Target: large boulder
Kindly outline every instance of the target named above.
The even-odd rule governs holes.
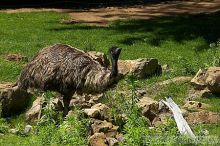
[[[144,59],[130,60],[119,60],[118,63],[119,73],[124,75],[129,74],[129,73],[134,75],[137,78],[145,78],[149,76],[155,75],[155,74],[157,75],[162,73],[162,69],[161,65],[158,64],[158,60],[156,59],[150,59],[142,58]]]
[[[21,112],[24,111],[27,106],[31,96],[31,94],[25,91],[21,90],[18,89],[16,85],[15,87],[12,83],[11,86],[9,84],[3,85],[5,84],[0,84],[0,104],[1,104],[0,108],[1,112],[1,116],[5,117],[13,115]]]
[[[156,75],[158,75],[162,73],[162,66],[158,64],[158,60],[153,58],[149,59],[145,58],[140,58],[142,59],[132,60],[119,60],[118,62],[119,74],[126,75],[130,73],[131,74],[132,74],[137,78],[145,78],[149,76]],[[109,67],[110,63],[107,57],[104,53],[92,51],[88,51],[87,54],[102,65],[103,66],[105,67]]]
[[[207,87],[208,87],[209,90],[213,93],[220,93],[220,67],[211,67],[207,69],[200,69],[197,73],[195,77],[191,80],[191,84],[194,85],[195,88],[201,90]]]

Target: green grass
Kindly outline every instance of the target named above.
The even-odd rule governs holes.
[[[2,82],[6,81],[4,82],[11,81],[16,81],[17,78],[20,73],[21,69],[22,69],[22,65],[18,63],[12,62],[7,61],[1,58],[0,59],[0,69],[1,67],[0,74],[0,81]]]
[[[112,22],[109,28],[100,27],[77,24],[62,24],[63,20],[68,20],[68,15],[52,12],[32,12],[28,13],[16,13],[12,14],[0,13],[0,54],[15,53],[20,53],[26,56],[30,59],[42,48],[56,43],[65,43],[83,49],[87,48],[96,50],[98,51],[107,52],[107,49],[113,45],[117,45],[123,48],[121,59],[133,59],[145,57],[153,57],[158,58],[160,63],[165,64],[169,64],[175,71],[175,75],[182,74],[183,70],[182,69],[186,62],[192,63],[192,70],[197,70],[198,68],[206,63],[210,64],[211,60],[210,56],[212,53],[209,48],[209,44],[215,42],[220,37],[219,33],[220,29],[219,27],[220,21],[218,18],[220,14],[219,12],[212,14],[192,16],[192,15],[155,18],[151,20],[138,20],[118,21]],[[0,63],[1,70],[0,73],[0,81],[15,81],[21,69],[21,65],[10,62],[6,62],[1,58]]]
[[[200,67],[204,68],[213,64],[213,48],[209,47],[210,43],[216,42],[220,37],[220,12],[208,14],[190,15],[179,16],[159,17],[149,20],[137,20],[117,21],[111,22],[109,27],[103,27],[91,26],[80,24],[64,24],[63,21],[69,19],[66,14],[51,12],[40,12],[18,13],[9,14],[0,12],[0,82],[16,81],[25,62],[12,62],[4,60],[4,56],[10,53],[19,53],[26,56],[30,59],[41,49],[47,46],[57,43],[64,43],[85,50],[94,50],[107,53],[108,48],[114,45],[123,48],[120,58],[125,59],[150,58],[157,58],[161,64],[168,64],[173,71],[165,73],[161,76],[137,81],[137,87],[148,89],[148,87],[155,84],[156,82],[182,75],[194,75]],[[154,98],[158,100],[171,95],[176,103],[182,105],[187,95],[188,89],[193,88],[187,83],[174,83],[157,90]],[[14,145],[19,143],[28,145],[29,137],[24,137],[7,134],[0,137],[0,145],[10,143]],[[219,96],[213,96],[215,97],[199,99],[203,102],[211,105],[210,111],[220,112],[219,101]],[[219,125],[196,125],[195,130],[200,126],[209,130],[212,135],[219,135]],[[12,128],[24,125],[21,117],[13,118],[9,124]],[[127,81],[123,80],[119,82],[118,89],[123,89],[128,90]],[[132,134],[132,128],[129,132]],[[31,137],[35,139],[40,137]],[[4,124],[2,128],[4,131]],[[218,50],[217,54],[220,55]],[[141,128],[136,131],[137,133]]]

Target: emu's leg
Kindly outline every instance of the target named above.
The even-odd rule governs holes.
[[[70,109],[69,104],[70,104],[71,96],[64,96],[63,99],[64,106],[63,113],[63,117],[65,117],[68,113]]]

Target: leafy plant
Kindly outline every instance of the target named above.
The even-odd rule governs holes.
[[[59,131],[59,143],[63,145],[68,145],[70,144],[76,146],[86,146],[87,144],[87,140],[89,132],[89,127],[90,125],[88,119],[83,118],[80,120],[74,115],[67,117],[67,121],[65,121],[61,126],[60,124]]]
[[[194,75],[196,72],[197,71],[193,65],[192,62],[188,61],[185,57],[179,56],[178,59],[178,61],[180,65],[181,71],[183,75]]]
[[[30,138],[32,139],[31,143],[33,143],[36,145],[67,145],[82,146],[86,146],[87,144],[87,140],[89,132],[89,127],[90,127],[88,119],[77,115],[81,115],[80,112],[76,111],[75,110],[75,114],[66,118],[67,119],[58,125],[55,123],[53,119],[51,120],[47,120],[42,123],[38,124],[35,128],[35,130],[34,135]]]
[[[6,120],[2,118],[0,118],[0,133],[6,133],[8,131],[9,127],[9,126]]]
[[[220,66],[220,58],[219,54],[220,44],[220,40],[219,40],[215,43],[211,43],[210,46],[213,57],[212,66]]]

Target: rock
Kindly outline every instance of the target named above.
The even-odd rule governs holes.
[[[73,107],[78,106],[82,108],[89,108],[93,105],[98,103],[99,101],[103,96],[102,92],[101,94],[85,94],[79,95],[81,94],[75,94],[71,100],[70,103],[70,107]]]
[[[110,63],[108,59],[107,58],[106,54],[100,52],[90,51],[88,52],[87,52],[91,57],[102,65],[102,66],[107,67],[111,64]]]
[[[207,104],[196,101],[187,101],[185,105],[182,107],[188,110],[197,110],[195,111],[207,109],[209,108],[209,104],[208,106]]]
[[[114,126],[106,132],[105,135],[108,137],[114,137],[115,139],[116,135],[120,134],[118,132],[118,130],[119,126],[112,125]]]
[[[172,116],[172,114],[168,112],[166,113],[161,113],[156,116],[153,120],[151,125],[155,127],[159,127],[161,125],[166,125],[168,120],[167,119]]]
[[[109,146],[107,145],[107,141],[106,137],[104,133],[96,133],[92,135],[89,139],[89,145],[92,146]]]
[[[102,132],[105,133],[113,127],[113,124],[109,122],[108,123],[105,119],[104,121],[99,120],[95,120],[93,124],[91,125],[93,132],[94,133],[98,133]]]
[[[162,70],[161,65],[158,64],[158,60],[156,59],[138,59],[136,60],[119,60],[118,63],[119,73],[125,75],[129,73],[134,75],[137,78],[145,78],[149,76],[156,75],[154,74],[158,75],[162,73]]]
[[[33,103],[31,108],[27,111],[25,115],[27,121],[28,120],[32,120],[39,119],[40,118],[40,114],[39,116],[42,107],[43,101],[42,97],[37,97],[35,101]]]
[[[137,89],[137,91],[136,92],[138,97],[142,97],[143,96],[147,93],[146,90],[142,89]]]
[[[215,124],[220,123],[220,117],[219,113],[217,113],[206,111],[198,111],[200,112],[196,112],[188,113],[188,116],[186,118],[187,122],[191,124]]]
[[[94,105],[89,109],[85,109],[84,111],[90,118],[94,118],[102,120],[107,119],[109,119],[109,107],[104,104],[100,103]]]
[[[24,111],[27,106],[29,99],[30,101],[31,94],[28,93],[28,92],[21,90],[18,89],[17,86],[13,87],[14,86],[9,87],[6,85],[8,87],[4,88],[1,88],[5,86],[2,86],[1,84],[0,93],[0,100],[1,108],[2,108],[0,112],[3,117],[5,117],[13,115],[21,112]]]
[[[107,137],[107,140],[108,146],[117,146],[118,144],[118,140],[114,138],[110,137]]]
[[[22,54],[8,54],[6,57],[7,60],[12,61],[21,61],[28,62],[28,58],[25,56],[20,55]]]
[[[78,96],[74,96],[71,100],[70,103],[70,107],[74,107],[78,106],[82,108],[88,108],[92,106],[89,102],[88,104],[88,101],[86,101],[85,97],[80,95],[76,95]]]
[[[189,111],[185,109],[180,109],[184,118],[185,117],[188,115]]]
[[[107,122],[105,119],[104,121],[98,120],[95,119],[93,122],[93,124],[91,125],[93,133],[98,133],[102,132],[106,134],[105,135],[108,137],[115,137],[118,133],[118,131],[117,131],[119,127],[112,124],[113,123]]]
[[[205,81],[206,79],[206,74],[205,76],[207,69],[200,69],[196,74],[194,78],[191,80],[191,84],[193,85],[195,89],[201,90],[205,88],[207,85]]]
[[[201,90],[207,87],[208,87],[209,90],[213,93],[220,93],[220,67],[211,67],[207,69],[200,69],[197,73],[195,77],[191,80],[191,84],[195,87],[195,89]]]
[[[208,86],[208,89],[213,93],[220,93],[220,67],[211,67],[213,68],[209,68],[207,71],[208,77],[207,75],[206,82]]]
[[[73,110],[70,110],[67,115],[66,117],[70,117],[75,115],[75,112],[71,111]]]
[[[123,142],[124,140],[124,135],[121,133],[120,133],[116,135],[116,140],[117,138],[118,142]]]
[[[28,110],[25,115],[26,116],[26,120],[30,120],[31,121],[35,120],[40,119],[41,113],[42,105],[45,103],[44,98],[43,96],[39,96],[41,97],[37,97],[35,101],[33,103],[31,108],[29,109]],[[51,97],[51,99],[47,105],[45,106],[52,108],[54,110],[62,111],[63,109],[63,105],[61,100],[60,97]]]
[[[206,88],[202,90],[198,90],[192,89],[188,91],[187,99],[185,100],[189,101],[196,100],[194,99],[201,98],[208,98],[212,96],[212,95],[211,91]]]
[[[162,72],[167,72],[165,73],[172,72],[173,71],[168,64],[164,64],[163,66],[162,64]]]
[[[14,83],[0,83],[0,91],[3,89],[12,88],[16,86],[16,84]]]
[[[14,134],[16,134],[20,131],[17,129],[9,129],[8,132]]]
[[[101,94],[91,95],[89,102],[89,103],[93,105],[98,103],[100,100],[100,98],[101,100],[103,96],[102,92]]]
[[[160,100],[158,104],[159,104],[158,110],[160,111],[158,112],[165,113],[170,111],[170,110],[168,106],[166,105]]]
[[[57,110],[61,110],[59,111],[63,110],[63,104],[61,100],[61,97],[57,97],[53,98],[50,102],[50,103],[53,109]]]
[[[151,121],[153,121],[153,120],[157,115],[159,112],[159,103],[151,98],[147,97],[144,97],[140,99],[138,103],[137,102],[138,107],[142,109],[142,114],[146,117]]]
[[[27,134],[31,132],[32,130],[33,129],[31,125],[26,125],[24,130],[24,134]]]

